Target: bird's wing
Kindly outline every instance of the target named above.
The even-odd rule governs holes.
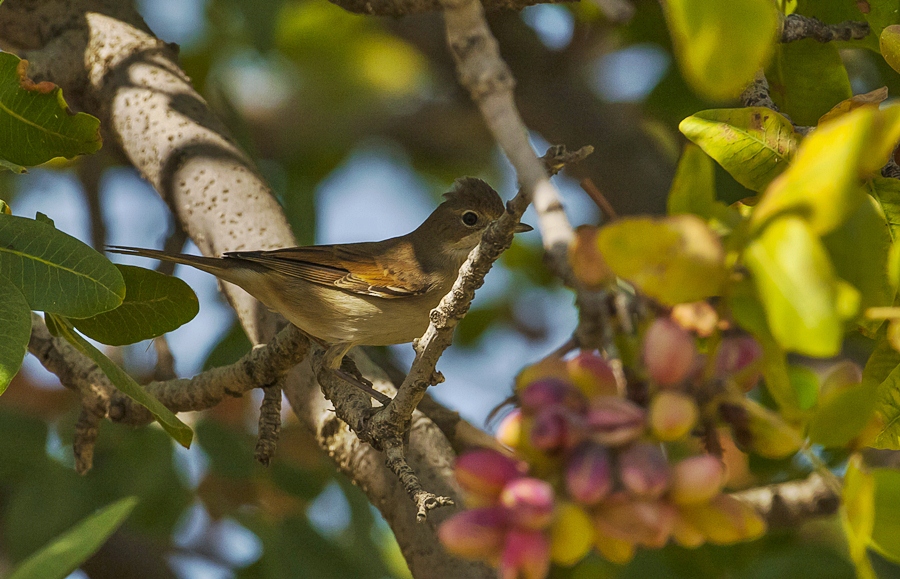
[[[424,294],[434,285],[416,270],[410,273],[408,263],[404,262],[404,271],[398,274],[396,270],[401,268],[383,266],[384,259],[378,260],[373,255],[382,255],[385,249],[369,243],[312,246],[263,251],[237,252],[226,253],[224,257],[243,259],[263,266],[284,276],[298,278],[311,283],[335,287],[355,293],[384,298],[395,298]]]

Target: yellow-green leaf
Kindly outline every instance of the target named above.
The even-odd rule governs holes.
[[[850,216],[864,198],[859,177],[861,156],[869,150],[868,140],[873,137],[876,112],[868,108],[858,109],[824,125],[804,140],[791,166],[771,184],[754,210],[751,217],[751,227],[758,230],[772,217],[785,213],[796,213],[806,218],[814,232],[824,234],[834,229]]]
[[[866,551],[870,544],[875,520],[874,503],[875,483],[874,476],[862,469],[860,456],[854,456],[849,462],[844,478],[844,483],[842,495],[841,520],[847,540],[851,559],[856,563],[858,579],[877,579],[868,559]]]
[[[702,111],[688,117],[680,123],[679,130],[689,139],[701,147],[705,153],[713,158],[740,183],[753,191],[762,192],[774,178],[786,169],[798,146],[798,137],[790,121],[778,113],[762,107],[733,109],[717,109]]]
[[[698,93],[711,99],[722,100],[736,97],[754,77],[755,73],[766,64],[772,52],[778,25],[778,18],[774,3],[769,0],[731,0],[724,2],[705,0],[664,0],[664,7],[678,62],[685,78]]]
[[[832,265],[819,239],[801,217],[784,216],[769,224],[763,232],[749,243],[745,251],[744,259],[753,276],[759,295],[765,307],[768,324],[775,339],[785,349],[812,356],[831,356],[838,353],[843,339],[842,296]]]
[[[679,215],[661,219],[645,218],[622,218],[602,228],[597,237],[598,248],[608,266],[619,276],[629,281],[646,294],[667,305],[696,301],[719,293],[726,274],[723,249],[720,240],[700,218],[692,215]]]
[[[879,39],[879,45],[881,53],[886,61],[895,71],[900,72],[900,25],[894,24],[883,29]]]

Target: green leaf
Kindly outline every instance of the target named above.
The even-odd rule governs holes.
[[[0,339],[0,395],[4,392],[12,379],[17,373],[26,354],[31,331],[31,317],[30,308],[25,298],[18,289],[4,277],[0,277],[0,328],[2,328],[2,339]]]
[[[667,204],[667,211],[668,215],[691,214],[704,218],[710,217],[715,199],[714,166],[710,157],[699,147],[690,143],[684,147],[668,197]]]
[[[900,237],[900,180],[891,178],[877,176],[868,181],[868,190],[880,207],[887,222],[892,239],[896,242]]]
[[[4,128],[0,133],[0,158],[15,165],[30,166],[43,163],[55,157],[73,158],[78,155],[93,153],[100,149],[102,142],[99,130],[99,119],[85,113],[73,114],[66,104],[60,88],[48,82],[34,84],[26,75],[28,63],[9,53],[0,53],[0,122]]]
[[[700,218],[692,215],[679,215],[661,219],[645,218],[622,218],[600,229],[597,238],[598,248],[608,266],[619,276],[629,281],[649,296],[669,305],[700,300],[719,293],[726,274],[723,249],[719,239]]]
[[[879,448],[900,450],[900,366],[895,366],[885,379],[878,385],[878,398],[876,407],[882,419],[882,425],[872,446]]]
[[[871,474],[861,469],[861,459],[857,456],[850,459],[844,478],[844,484],[842,492],[841,520],[847,540],[851,559],[856,563],[858,579],[877,579],[866,552],[870,544],[875,519],[874,504],[875,481]]]
[[[860,293],[862,311],[870,307],[892,306],[896,293],[888,278],[888,256],[891,245],[891,235],[888,224],[877,203],[871,196],[867,196],[853,214],[837,229],[821,239],[829,253],[838,276],[852,284]],[[860,323],[871,336],[877,331],[883,320],[860,319]]]
[[[819,118],[826,113],[836,104],[852,96],[852,91],[847,73],[837,48],[830,43],[820,43],[812,39],[804,39],[786,44],[779,44],[766,75],[769,84],[771,97],[778,107],[798,125],[813,126],[817,124]]]
[[[861,158],[869,152],[869,143],[875,132],[876,111],[869,108],[857,109],[822,126],[804,140],[791,166],[771,184],[754,210],[751,217],[751,227],[759,230],[771,217],[788,212],[800,214],[807,218],[812,229],[819,234],[824,234],[836,228],[853,213],[864,198],[859,177]]]
[[[830,261],[821,243],[804,220],[798,217],[786,216],[772,222],[758,237],[750,242],[745,251],[745,263],[752,273],[758,292],[766,311],[766,318],[773,335],[781,346],[789,350],[812,356],[826,357],[837,354],[842,343],[843,333],[841,293]]]
[[[135,497],[128,497],[111,504],[85,519],[20,564],[6,579],[64,579],[101,547],[109,537],[127,518],[138,502]]]
[[[698,145],[721,165],[740,183],[753,191],[762,192],[788,165],[798,146],[798,137],[790,121],[778,113],[762,107],[733,109],[715,109],[698,112],[684,119],[679,125],[679,130],[689,139]]]
[[[143,268],[116,264],[125,281],[126,291],[122,304],[118,308],[87,318],[72,321],[74,326],[87,336],[102,343],[117,346],[134,343],[170,332],[191,320],[199,310],[199,303],[192,289],[180,279]]]
[[[871,547],[880,554],[895,563],[900,562],[900,470],[885,468],[877,468],[872,471],[875,486],[874,495],[874,522],[872,528]]]
[[[771,55],[778,25],[778,19],[774,4],[769,0],[730,0],[726,2],[703,0],[665,0],[664,6],[677,60],[685,78],[699,94],[714,100],[723,100],[736,97],[754,77],[757,71],[765,65]]]
[[[900,72],[900,25],[894,24],[883,29],[879,38],[879,43],[880,51],[886,61],[895,71]]]
[[[831,448],[844,447],[857,437],[870,422],[875,411],[877,399],[877,386],[864,384],[840,388],[826,396],[810,420],[808,435],[811,442]]]
[[[121,274],[109,260],[85,244],[45,223],[24,218],[0,214],[0,274],[17,286],[33,309],[74,317],[87,317],[118,307],[125,294],[125,286]]]
[[[160,424],[174,439],[188,449],[193,436],[191,429],[181,421],[167,408],[131,378],[128,374],[75,331],[68,319],[48,313],[45,318],[48,326],[53,331],[57,332],[84,354],[93,360],[120,391],[146,408]]]

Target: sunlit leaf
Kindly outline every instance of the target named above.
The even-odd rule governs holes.
[[[785,349],[813,356],[830,356],[838,353],[843,337],[843,329],[841,295],[832,265],[821,243],[802,218],[785,215],[768,225],[759,237],[751,241],[745,252],[745,261],[752,274],[761,299],[765,307],[767,321],[775,338]]]
[[[819,119],[818,125],[835,119],[855,109],[867,106],[875,108],[888,97],[888,91],[887,87],[881,87],[872,91],[856,95],[842,101],[836,105]]]
[[[59,87],[49,82],[33,83],[27,76],[27,62],[9,53],[0,53],[0,154],[1,158],[16,165],[27,166],[36,165],[57,157],[73,158],[78,155],[96,152],[102,143],[99,131],[99,120],[85,113],[74,114],[68,109]]]
[[[643,292],[665,304],[672,304],[696,301],[718,294],[725,276],[724,252],[719,239],[700,218],[692,215],[678,215],[662,219],[642,218],[622,218],[600,229],[597,240],[600,251],[610,268],[619,276],[631,282]]]
[[[776,112],[762,107],[733,109],[718,109],[702,111],[688,117],[680,123],[679,130],[718,162],[740,183],[751,190],[762,192],[774,178],[784,170],[793,156],[798,145],[798,138],[790,121]]]
[[[116,265],[125,280],[126,292],[122,304],[115,309],[88,318],[73,320],[75,327],[87,336],[102,343],[116,346],[134,343],[170,332],[191,320],[199,310],[199,303],[196,296],[189,286],[180,279],[143,268],[123,265]]]
[[[698,93],[711,99],[722,100],[736,97],[754,77],[755,73],[766,64],[771,54],[779,20],[774,5],[770,0],[731,0],[727,2],[713,2],[706,0],[665,0],[664,6],[678,62],[684,76]]]
[[[47,326],[67,340],[80,351],[95,362],[114,385],[122,392],[146,408],[166,431],[178,442],[186,448],[190,446],[193,434],[190,428],[177,418],[178,417],[144,389],[122,369],[75,331],[69,320],[49,313],[45,318]]]
[[[770,94],[776,105],[798,125],[810,126],[815,125],[820,117],[830,111],[834,105],[853,96],[847,72],[837,48],[832,43],[821,43],[813,39],[804,39],[786,44],[779,44],[766,75],[770,88]]]
[[[17,373],[26,354],[31,331],[31,313],[28,303],[17,287],[0,275],[0,331],[2,335],[0,342],[0,395],[4,392],[12,379]]]
[[[83,520],[24,561],[9,574],[6,579],[64,579],[101,547],[109,537],[128,517],[138,502],[136,497],[128,497],[111,504]]]
[[[85,244],[45,223],[20,217],[0,215],[0,274],[17,286],[33,309],[74,317],[86,317],[116,308],[121,302],[126,292],[122,276],[109,260]]]
[[[860,188],[859,162],[861,158],[868,150],[868,141],[873,137],[876,112],[868,108],[858,109],[824,125],[804,140],[792,165],[770,185],[751,215],[751,226],[758,228],[775,215],[789,212],[803,215],[816,233],[823,234],[834,229],[850,216],[864,198]]]

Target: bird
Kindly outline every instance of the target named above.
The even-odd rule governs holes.
[[[496,191],[482,179],[465,177],[456,180],[451,190],[443,195],[444,200],[413,232],[381,241],[297,247],[269,250],[227,252],[220,257],[207,257],[125,246],[110,246],[106,249],[112,253],[145,257],[191,266],[241,288],[327,348],[322,365],[337,372],[346,353],[354,346],[381,346],[410,342],[422,336],[428,326],[430,312],[450,290],[471,250],[478,245],[487,227],[504,213],[504,205]],[[514,231],[518,233],[532,230],[531,226],[519,222]]]

